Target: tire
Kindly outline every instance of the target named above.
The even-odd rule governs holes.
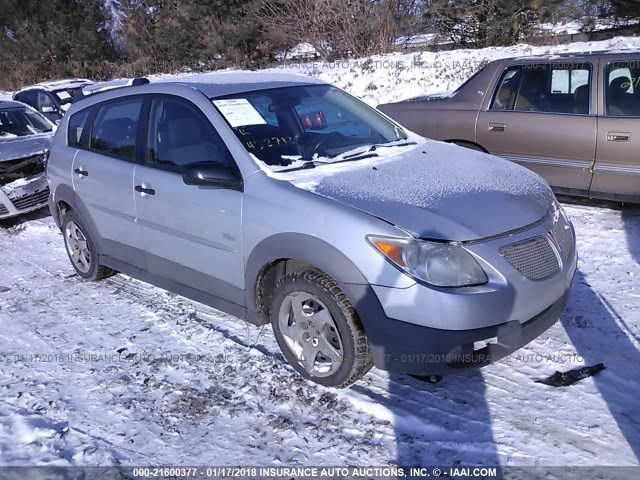
[[[308,269],[286,275],[277,282],[272,298],[270,313],[272,326],[276,339],[285,358],[302,376],[316,383],[329,387],[343,388],[355,382],[367,373],[373,365],[369,344],[360,320],[355,310],[338,284],[324,273],[316,269]]]
[[[77,214],[73,211],[67,211],[62,218],[61,228],[64,239],[66,250],[72,265],[79,276],[90,281],[95,281],[103,279],[114,274],[113,270],[99,263],[99,254],[96,247],[85,226]]]

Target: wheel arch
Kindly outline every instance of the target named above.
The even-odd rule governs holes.
[[[336,248],[324,241],[306,234],[292,233],[282,233],[271,236],[260,242],[253,250],[247,260],[245,271],[245,304],[247,308],[248,318],[258,325],[269,323],[269,314],[268,310],[272,291],[278,280],[287,273],[308,268],[315,268],[320,270],[338,283],[353,303],[348,286],[352,284],[363,285],[368,283],[364,276],[351,260]]]
[[[103,246],[97,228],[84,203],[78,196],[71,186],[64,184],[60,184],[56,189],[53,196],[53,203],[50,203],[50,210],[56,224],[61,227],[62,221],[62,217],[67,210],[72,210],[77,213],[87,229],[97,247],[101,252]]]
[[[463,139],[446,139],[445,142],[454,144],[463,147],[468,148],[486,153],[489,153],[483,146],[474,141],[467,140]]]

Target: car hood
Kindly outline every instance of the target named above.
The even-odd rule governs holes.
[[[553,193],[541,177],[527,169],[503,159],[442,142],[428,141],[409,150],[382,159],[371,159],[353,168],[324,175],[316,179],[307,178],[302,181],[292,181],[295,185],[383,219],[421,238],[460,241],[475,240],[514,230],[538,221],[546,215],[553,199]],[[338,166],[328,165],[313,169],[320,174],[321,170]]]
[[[21,137],[0,137],[0,162],[22,158],[42,153],[49,148],[54,134],[52,131],[51,133],[40,134]]]

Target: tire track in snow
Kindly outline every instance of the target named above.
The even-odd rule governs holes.
[[[269,327],[263,331],[217,311],[121,275],[96,283],[86,283],[73,274],[61,237],[50,218],[37,218],[0,232],[0,283],[13,289],[0,295],[0,321],[11,328],[0,334],[3,352],[42,346],[52,352],[112,353],[122,349],[124,360],[51,364],[0,362],[0,384],[10,404],[46,415],[48,421],[69,421],[69,425],[112,443],[115,454],[100,446],[96,452],[78,456],[78,463],[104,462],[117,457],[149,464],[150,457],[173,463],[263,464],[273,462],[304,464],[382,464],[395,462],[399,443],[410,444],[409,450],[420,463],[477,463],[497,449],[503,463],[529,464],[547,461],[570,463],[626,463],[620,452],[628,451],[597,391],[589,380],[561,392],[532,383],[555,365],[501,364],[484,369],[481,377],[465,374],[447,379],[440,385],[423,385],[411,379],[374,370],[352,388],[337,393],[304,381],[283,361]],[[556,328],[527,348],[526,352],[552,352],[573,350],[561,327]],[[208,355],[208,362],[188,357],[168,359],[159,353]],[[593,223],[589,209],[576,212],[578,222]],[[581,414],[588,408],[596,418],[593,424]],[[551,401],[558,406],[554,415],[545,415]],[[154,352],[158,358],[136,358]],[[483,417],[487,408],[491,419]]]

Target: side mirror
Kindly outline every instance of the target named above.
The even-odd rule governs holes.
[[[204,161],[190,164],[184,167],[182,175],[184,183],[188,185],[211,186],[215,186],[242,191],[243,189],[243,182],[238,173],[226,165],[213,161]]]
[[[57,113],[57,110],[52,106],[43,106],[40,111],[43,113]]]

